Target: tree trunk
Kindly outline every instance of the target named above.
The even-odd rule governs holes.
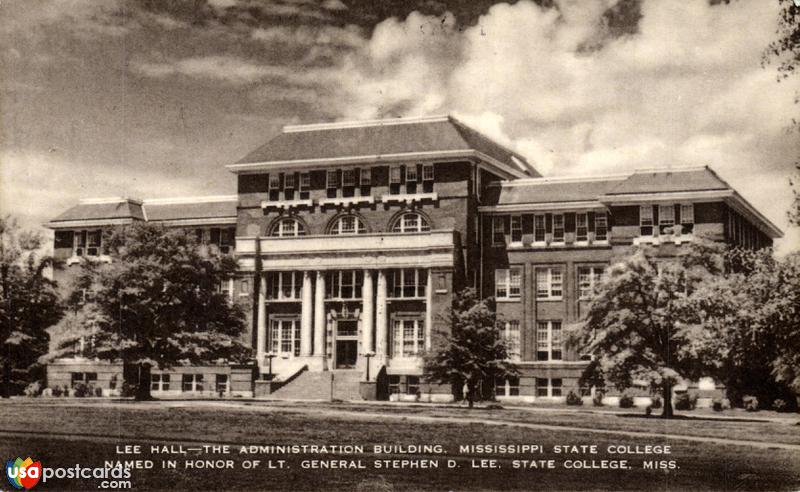
[[[669,419],[673,417],[672,396],[672,385],[668,384],[664,384],[662,389],[663,393],[663,408],[661,418]]]
[[[135,400],[140,401],[147,401],[152,399],[150,387],[151,387],[151,366],[148,364],[142,363],[138,365],[138,381],[135,396]]]
[[[12,370],[10,360],[5,360],[3,366],[2,373],[2,388],[0,388],[0,396],[3,398],[9,398],[11,391],[11,374]]]
[[[474,406],[475,392],[475,387],[474,383],[470,382],[468,382],[467,396],[468,402],[468,406],[471,410]]]

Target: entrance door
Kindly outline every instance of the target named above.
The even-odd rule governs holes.
[[[336,340],[336,369],[350,369],[355,368],[357,359],[357,340]]]

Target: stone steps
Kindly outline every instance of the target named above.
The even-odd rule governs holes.
[[[297,400],[331,400],[331,382],[333,378],[333,398],[341,400],[361,400],[359,385],[361,378],[360,372],[355,370],[348,370],[313,372],[305,370],[291,381],[270,395],[274,399]]]

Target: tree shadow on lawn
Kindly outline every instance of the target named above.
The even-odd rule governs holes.
[[[648,415],[636,413],[616,413],[615,416],[622,418],[637,418],[641,419],[667,422],[672,420],[693,421],[727,422],[763,423],[773,423],[772,421],[764,419],[749,419],[745,418],[723,417],[690,416],[688,415],[675,415],[667,419],[662,418],[660,415]]]

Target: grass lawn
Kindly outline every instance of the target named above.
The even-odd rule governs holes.
[[[30,455],[41,460],[45,467],[102,466],[104,460],[129,459],[154,459],[170,458],[179,460],[179,469],[132,470],[133,490],[514,490],[797,490],[800,486],[800,452],[643,437],[628,437],[569,430],[538,430],[501,426],[355,418],[337,410],[357,408],[394,415],[434,412],[443,417],[462,414],[469,417],[524,418],[529,422],[553,423],[573,419],[583,427],[609,427],[616,418],[629,428],[647,429],[652,421],[606,415],[540,415],[511,410],[495,411],[482,410],[394,408],[309,404],[312,408],[326,413],[299,413],[296,408],[232,408],[189,405],[182,406],[14,401],[0,403],[0,453],[6,458]],[[287,444],[353,444],[367,447],[364,455],[267,455],[161,456],[149,454],[150,444],[174,444],[179,442],[185,445],[219,442],[250,445]],[[538,444],[546,450],[540,455],[458,453],[460,444]],[[423,445],[441,444],[445,453],[422,455],[373,455],[369,446],[375,444]],[[672,454],[664,456],[612,455],[606,452],[607,445],[666,445],[672,446]],[[373,469],[376,459],[405,459],[439,459],[441,469]],[[359,459],[369,468],[361,470],[303,470],[304,460]],[[631,470],[586,469],[573,471],[562,466],[565,460],[628,460]],[[751,422],[722,422],[714,432],[728,432],[727,437],[740,438],[773,431]],[[184,459],[232,459],[234,470],[184,470]],[[287,460],[286,469],[242,470],[241,463],[244,459]],[[99,480],[58,481],[39,486],[43,489],[97,489]],[[512,469],[513,459],[556,460],[557,469]],[[554,445],[596,444],[598,454],[554,454]],[[679,468],[667,471],[642,469],[643,459],[674,460]],[[145,454],[136,457],[115,455],[116,445],[143,443]],[[679,421],[682,430],[699,436],[707,432],[708,421]],[[500,468],[472,468],[472,460],[495,457]],[[794,442],[800,427],[783,424],[783,434],[791,437],[779,442]],[[446,459],[455,459],[459,468],[446,469]],[[73,437],[44,436],[39,433],[52,433]]]

